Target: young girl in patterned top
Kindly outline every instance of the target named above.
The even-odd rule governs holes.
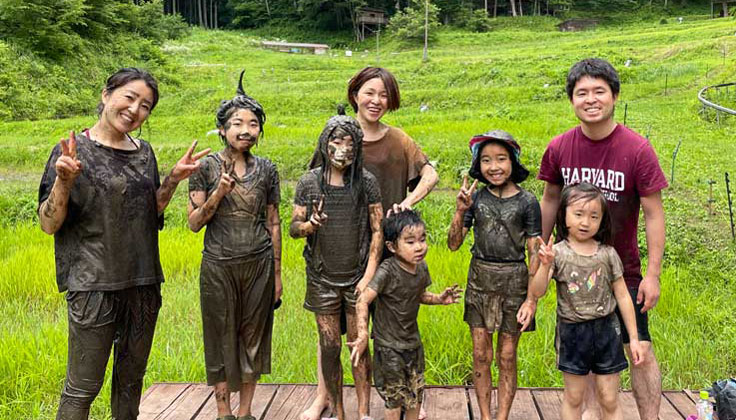
[[[579,420],[586,387],[586,377],[590,372],[594,373],[598,400],[604,420],[623,419],[618,397],[620,372],[628,367],[623,348],[620,324],[615,313],[617,304],[631,339],[630,347],[634,364],[640,363],[640,346],[637,339],[634,307],[624,281],[622,261],[610,243],[612,236],[610,215],[602,192],[592,184],[581,183],[567,186],[562,190],[560,206],[557,217],[557,230],[558,242],[554,245],[552,237],[547,245],[540,239],[539,259],[541,264],[533,279],[528,300],[522,308],[522,316],[533,316],[537,298],[543,296],[551,277],[557,281],[557,326],[555,343],[558,369],[563,372],[564,392],[561,416],[563,420]]]

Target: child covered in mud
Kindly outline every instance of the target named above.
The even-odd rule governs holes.
[[[321,372],[327,386],[330,412],[327,418],[343,420],[345,415],[342,399],[342,368],[340,360],[341,344],[340,317],[342,312],[346,313],[348,341],[355,340],[357,335],[355,308],[356,298],[355,287],[364,278],[371,278],[376,270],[383,246],[381,229],[382,211],[380,190],[376,178],[362,167],[362,134],[359,124],[353,118],[344,115],[344,108],[338,108],[338,114],[328,120],[320,136],[311,170],[301,177],[296,187],[290,235],[295,238],[307,237],[303,254],[306,262],[307,287],[304,308],[315,313],[319,336],[319,352]],[[370,378],[369,354],[358,359],[353,369],[360,419],[369,418]]]
[[[638,340],[634,306],[624,280],[622,262],[612,245],[612,223],[606,200],[601,190],[587,182],[564,187],[557,215],[557,244],[552,236],[547,244],[540,238],[539,260],[541,264],[530,286],[530,298],[524,305],[525,316],[533,316],[536,300],[545,294],[550,278],[557,281],[557,326],[555,343],[558,369],[563,372],[564,388],[561,416],[562,420],[581,420],[582,407],[587,385],[588,373],[593,372],[598,401],[604,420],[621,420],[623,416],[618,399],[620,372],[629,367],[624,354],[621,325],[615,312],[617,305],[630,338],[631,358],[634,364],[640,364],[643,351]]]
[[[373,363],[374,381],[377,390],[386,403],[385,420],[400,420],[402,410],[405,411],[405,420],[417,420],[421,406],[424,386],[424,352],[418,328],[417,318],[420,304],[447,305],[458,302],[461,290],[456,285],[445,289],[440,295],[425,291],[432,283],[424,257],[427,252],[425,224],[417,213],[411,209],[388,215],[383,222],[383,233],[386,246],[393,256],[383,261],[366,288],[360,295],[357,305],[359,331],[357,340],[347,344],[352,347],[351,360],[356,364],[367,350],[368,338],[368,308],[372,301],[376,302],[373,327],[374,345],[374,359]]]
[[[499,369],[497,420],[507,420],[517,387],[517,349],[521,332],[534,330],[533,317],[516,317],[527,296],[530,275],[535,274],[537,263],[534,238],[542,234],[540,205],[535,196],[518,185],[528,177],[529,173],[519,160],[521,148],[509,133],[502,130],[494,130],[474,137],[468,143],[473,154],[469,175],[476,179],[469,188],[466,176],[456,200],[456,209],[448,235],[448,247],[454,251],[461,246],[470,228],[474,228],[474,244],[471,250],[473,256],[469,268],[464,319],[470,328],[473,342],[473,379],[482,420],[491,420],[491,400],[492,380],[490,366],[494,358],[493,334],[497,332],[496,358]],[[476,192],[478,181],[486,185]],[[529,256],[529,269],[526,262],[525,246]]]
[[[224,149],[203,159],[200,171],[190,179],[189,192],[188,219],[190,228],[196,232],[207,225],[200,275],[200,295],[204,335],[205,360],[208,384],[214,386],[219,419],[235,420],[230,407],[230,392],[241,392],[237,420],[256,420],[251,414],[251,404],[257,383],[261,375],[271,373],[271,345],[274,304],[280,297],[282,288],[280,271],[281,236],[278,206],[280,199],[279,177],[275,165],[267,159],[253,155],[251,151],[263,134],[265,114],[261,105],[243,91],[241,74],[236,97],[222,102],[216,114],[216,122]]]

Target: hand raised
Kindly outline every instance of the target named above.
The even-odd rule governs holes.
[[[313,199],[312,206],[312,213],[308,222],[316,229],[322,226],[328,219],[328,215],[323,212],[324,208],[324,202],[325,196],[321,194],[319,202]]]
[[[81,172],[82,166],[81,162],[77,159],[76,140],[74,131],[71,131],[68,140],[62,139],[60,141],[60,145],[62,153],[55,163],[55,169],[57,176],[64,184],[71,185]]]
[[[463,182],[460,190],[456,198],[456,209],[459,211],[467,211],[471,207],[473,203],[472,196],[477,187],[478,182],[477,178],[469,188],[468,185],[468,177],[466,174],[463,178]]]
[[[439,297],[441,304],[446,305],[458,303],[462,291],[457,284],[452,286],[445,289]]]
[[[223,159],[221,163],[220,172],[220,177],[218,185],[216,189],[223,197],[228,194],[234,189],[235,185],[234,173],[235,163],[229,163],[227,160]]]
[[[536,240],[539,246],[538,256],[540,261],[542,264],[551,265],[554,261],[555,256],[555,252],[553,247],[554,243],[554,238],[551,234],[549,240],[546,244],[541,237],[537,237]]]
[[[194,140],[191,146],[178,162],[172,170],[170,176],[174,182],[179,182],[188,178],[193,173],[199,169],[200,165],[199,159],[207,155],[212,149],[208,148],[195,154],[193,153],[197,146],[198,141]]]

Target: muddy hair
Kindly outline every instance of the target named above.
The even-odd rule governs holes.
[[[588,202],[594,200],[598,200],[602,209],[601,221],[598,232],[594,235],[594,239],[603,244],[612,245],[613,235],[613,227],[609,209],[605,197],[600,189],[592,184],[585,182],[575,184],[571,184],[564,187],[561,193],[561,200],[557,215],[556,226],[556,241],[567,239],[569,233],[566,222],[566,211],[568,206],[578,201]]]
[[[345,106],[340,103],[337,107],[337,114],[329,119],[325,125],[319,137],[318,144],[310,164],[310,169],[321,168],[320,191],[328,196],[329,192],[327,187],[329,180],[331,169],[328,149],[328,145],[331,139],[351,136],[353,143],[353,151],[354,155],[353,162],[347,167],[343,177],[344,183],[349,189],[354,203],[364,205],[364,188],[362,147],[363,133],[359,123],[352,117],[345,115]]]
[[[400,93],[398,83],[393,74],[384,68],[378,67],[365,67],[350,79],[347,91],[347,98],[354,111],[358,112],[358,105],[355,99],[361,87],[368,81],[375,78],[380,78],[384,85],[388,95],[387,110],[392,111],[399,109],[400,105]]]
[[[263,108],[260,103],[253,98],[246,94],[243,88],[243,78],[245,71],[244,69],[240,75],[236,96],[229,100],[222,100],[220,106],[216,113],[216,124],[217,128],[226,130],[229,128],[228,121],[235,112],[240,109],[252,111],[258,120],[260,128],[259,133],[259,138],[264,137],[264,125],[266,120],[266,116]],[[222,134],[220,134],[222,140],[227,144]]]
[[[393,213],[382,220],[382,228],[385,241],[395,243],[397,242],[403,230],[408,227],[417,226],[426,226],[419,212],[415,210],[406,210],[397,213]]]
[[[589,58],[580,61],[574,64],[570,69],[567,76],[566,85],[566,91],[569,99],[572,99],[575,86],[580,79],[587,76],[596,79],[602,79],[608,84],[614,97],[617,97],[620,91],[620,80],[617,72],[609,62],[601,59]]]
[[[152,90],[153,96],[153,101],[149,112],[153,111],[157,104],[159,99],[159,93],[157,81],[155,79],[151,74],[144,70],[130,67],[132,68],[121,68],[107,79],[104,90],[105,94],[109,95],[118,88],[137,80],[141,80]],[[101,100],[96,107],[96,111],[99,117],[104,109],[104,104]]]

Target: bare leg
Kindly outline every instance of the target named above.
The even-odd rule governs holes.
[[[318,383],[317,394],[311,405],[300,415],[299,420],[320,420],[322,412],[328,407],[328,395],[327,390],[322,372],[321,355],[320,347],[318,342],[317,347],[317,361]]]
[[[499,370],[498,395],[498,409],[497,420],[507,420],[517,388],[517,348],[520,335],[513,335],[506,333],[499,333],[496,353]]]
[[[583,406],[582,420],[602,420],[602,414],[596,395],[594,374],[591,373],[586,376],[586,388]]]
[[[386,409],[385,412],[385,420],[400,420],[401,416],[401,408],[397,408],[395,409]]]
[[[595,383],[597,399],[603,415],[603,420],[623,420],[622,413],[619,402],[619,383],[620,377],[618,372],[614,374],[602,375],[595,375]]]
[[[227,382],[220,382],[214,385],[214,390],[217,409],[217,416],[222,417],[228,415],[232,415],[232,412],[230,404],[230,393],[227,387]]]
[[[240,398],[238,413],[238,417],[249,415],[251,415],[251,407],[256,387],[256,382],[247,382],[241,384],[239,399]]]
[[[586,386],[586,375],[576,375],[564,372],[563,371],[564,389],[561,416],[561,420],[580,420],[581,418],[582,405]]]
[[[485,328],[471,328],[471,332],[473,343],[473,380],[476,392],[479,407],[481,414],[481,420],[491,420],[491,402],[492,380],[490,367],[493,359],[492,337]]]
[[[336,417],[340,420],[344,420],[344,409],[342,401],[342,391],[343,377],[342,366],[340,358],[341,347],[340,318],[339,314],[331,314],[329,315],[317,314],[316,317],[320,339],[321,361],[322,372],[328,395],[329,408],[331,412],[331,416]]]
[[[367,348],[360,359],[357,367],[353,365],[352,371],[355,382],[355,387],[358,403],[358,408],[359,418],[369,416],[370,404],[371,382],[371,370],[370,353]],[[355,313],[347,312],[347,340],[351,342],[357,340],[357,318]]]
[[[417,405],[416,407],[409,409],[405,410],[404,420],[418,420],[419,416],[419,412],[421,405]]]
[[[631,378],[633,394],[635,399],[641,420],[657,420],[660,408],[661,396],[661,375],[651,342],[649,341],[640,341],[644,356],[642,361],[638,366],[630,363]],[[629,346],[625,344],[625,349],[630,361],[631,355]]]

